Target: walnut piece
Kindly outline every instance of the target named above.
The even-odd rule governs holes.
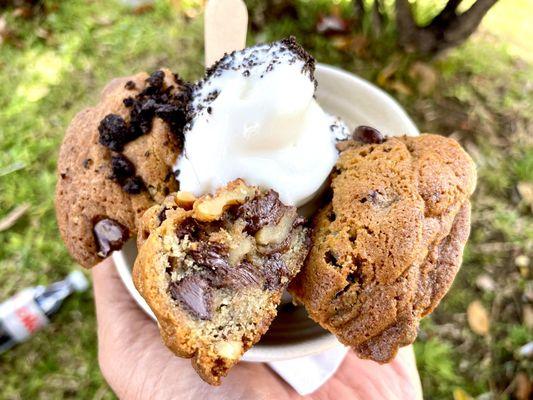
[[[209,195],[205,195],[201,197],[194,203],[193,210],[193,217],[199,221],[210,222],[220,218],[226,208],[232,205],[241,204],[245,203],[248,198],[253,196],[257,193],[255,188],[246,186],[245,182],[240,179],[237,179],[229,184],[225,189],[217,191],[213,196]]]

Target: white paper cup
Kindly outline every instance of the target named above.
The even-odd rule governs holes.
[[[316,95],[318,101],[326,111],[343,119],[352,131],[357,125],[368,125],[376,128],[386,135],[418,135],[417,128],[405,112],[394,99],[380,89],[368,82],[352,74],[328,65],[318,64],[315,73],[318,83]],[[337,341],[335,337],[320,327],[308,317],[303,306],[296,307],[289,303],[280,306],[278,315],[261,341],[244,354],[243,360],[251,362],[270,362],[297,358],[319,353],[329,349],[336,345]],[[113,253],[113,259],[119,274],[127,289],[138,304],[154,321],[154,315],[147,304],[134,287],[131,272],[137,251],[134,241],[129,241],[121,251]]]

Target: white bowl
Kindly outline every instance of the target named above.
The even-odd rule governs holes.
[[[359,125],[368,125],[376,128],[386,135],[418,135],[418,130],[406,113],[393,98],[372,84],[352,74],[328,65],[318,64],[315,73],[318,83],[316,95],[318,101],[326,111],[343,119],[351,129]],[[280,306],[278,315],[261,341],[244,354],[243,360],[251,362],[268,362],[298,358],[322,352],[331,348],[338,343],[335,337],[321,328],[308,317],[303,306],[296,307],[289,303]],[[137,252],[134,241],[129,241],[121,250],[112,254],[118,272],[127,289],[138,304],[154,321],[155,315],[133,285],[131,271]]]

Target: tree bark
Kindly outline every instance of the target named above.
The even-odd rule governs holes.
[[[408,50],[415,51],[427,55],[434,55],[448,48],[456,46],[463,42],[476,30],[484,16],[488,11],[498,0],[477,0],[468,10],[461,14],[457,14],[457,9],[462,0],[449,0],[443,10],[427,25],[423,27],[418,26],[415,21],[408,0],[396,0],[396,19],[400,45]]]

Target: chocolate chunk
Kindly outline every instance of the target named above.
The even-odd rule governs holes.
[[[262,196],[258,196],[239,207],[236,214],[238,218],[242,218],[246,223],[245,231],[249,234],[253,235],[264,226],[271,224],[277,224],[281,218],[286,208],[281,202],[278,195],[274,190],[270,190],[268,193]]]
[[[93,231],[98,247],[98,257],[105,258],[113,251],[120,249],[129,237],[129,229],[113,219],[105,218],[98,221],[93,227]]]
[[[127,178],[135,175],[135,168],[132,162],[128,158],[121,154],[117,154],[119,155],[112,156],[111,162],[112,174],[110,178],[121,184],[123,184]]]
[[[228,265],[230,264],[221,265],[214,271],[207,275],[207,277],[214,287],[219,287],[217,288],[225,287],[237,289],[249,286],[255,286],[259,285],[261,272],[249,262],[245,260],[235,267]]]
[[[196,240],[198,231],[199,230],[199,226],[196,220],[192,218],[187,218],[177,227],[176,231],[176,235],[178,239],[183,239],[187,234],[190,240]]]
[[[287,266],[279,254],[274,254],[266,260],[264,265],[263,272],[265,278],[264,287],[265,290],[276,290],[280,288],[282,284],[282,278],[287,277],[289,272]]]
[[[107,114],[100,123],[98,128],[99,134],[99,143],[115,151],[122,151],[125,144],[130,140],[128,127],[125,121],[121,116],[114,114]]]
[[[122,189],[126,192],[130,194],[138,194],[142,192],[146,187],[141,177],[139,176],[133,176],[135,177],[130,177],[125,179],[123,186],[122,184]]]
[[[212,316],[212,296],[211,289],[208,282],[204,279],[198,276],[188,276],[177,282],[172,282],[169,287],[171,296],[176,300],[181,302],[195,316],[203,320],[210,320]]]
[[[374,128],[367,126],[358,126],[354,131],[353,135],[353,139],[364,143],[371,144],[379,144],[383,143],[385,139],[381,132]]]
[[[159,225],[160,225],[165,221],[167,217],[166,216],[166,211],[167,211],[166,207],[163,207],[159,213],[158,216]]]
[[[195,250],[190,250],[188,254],[192,257],[195,262],[200,266],[206,267],[212,270],[216,270],[219,268],[225,269],[229,268],[229,265],[227,257],[228,251],[227,247],[218,243],[199,242]]]
[[[127,81],[125,85],[125,89],[130,90],[134,90],[136,87],[135,83],[133,81],[129,80],[130,81]]]

